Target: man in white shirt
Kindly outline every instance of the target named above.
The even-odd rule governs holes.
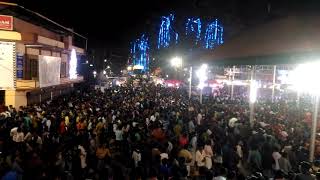
[[[139,150],[137,149],[135,149],[132,154],[132,157],[134,161],[135,165],[135,167],[138,167],[139,162],[141,161],[141,154]]]
[[[122,149],[123,134],[123,132],[122,127],[119,127],[119,125],[115,131],[114,130],[115,134],[116,145],[118,149]]]
[[[51,124],[51,120],[49,119],[47,119],[46,122],[46,126],[48,129],[49,132],[50,130]]]
[[[24,140],[24,133],[20,130],[22,129],[18,127],[14,127],[16,128],[11,129],[10,134],[11,137],[12,135],[12,140],[15,142],[23,142]]]
[[[170,154],[173,148],[173,144],[169,141],[167,143],[167,153]]]

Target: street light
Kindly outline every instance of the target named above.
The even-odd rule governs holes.
[[[107,59],[104,59],[104,62],[107,62]]]
[[[107,74],[106,70],[103,70],[103,74],[106,75]]]
[[[292,80],[294,89],[298,91],[298,93],[302,92],[312,94],[315,98],[315,102],[313,116],[311,132],[310,147],[310,151],[309,158],[310,162],[313,162],[314,158],[315,143],[316,137],[317,124],[318,112],[319,101],[320,85],[318,82],[318,77],[320,76],[319,69],[320,65],[320,61],[317,62],[299,65],[293,72],[291,75],[290,79]]]
[[[208,66],[206,64],[202,64],[200,68],[197,70],[196,74],[199,79],[199,82],[198,87],[200,90],[200,104],[202,104],[202,97],[203,89],[205,85],[205,81],[207,80],[207,70]]]
[[[93,72],[94,78],[96,77],[97,73],[98,72],[94,70]]]
[[[189,74],[190,73],[188,81],[189,81],[189,99],[191,99],[192,91],[192,68],[193,70],[192,65],[189,70]]]
[[[250,95],[249,99],[250,103],[255,103],[257,98],[257,88],[258,86],[256,81],[254,80],[252,80],[250,86]]]
[[[172,58],[170,62],[172,64],[170,65],[176,68],[182,67],[182,58],[178,57],[173,57],[175,58]]]

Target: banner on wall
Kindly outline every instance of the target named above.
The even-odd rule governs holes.
[[[15,43],[13,42],[4,42],[0,41],[0,86],[0,90],[4,90],[15,89]]]
[[[39,55],[39,79],[40,87],[46,87],[50,86],[59,85],[60,83],[60,73],[61,59],[60,57],[56,57]]]
[[[24,55],[22,54],[17,53],[16,58],[16,65],[17,63],[16,68],[16,69],[17,75],[16,73],[17,79],[23,79],[23,73],[24,59]]]

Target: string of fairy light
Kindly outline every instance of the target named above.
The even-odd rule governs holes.
[[[200,18],[188,18],[186,24],[185,30],[185,34],[186,36],[190,36],[195,35],[195,44],[198,44],[201,39],[201,31],[202,25],[201,27],[201,22]]]
[[[131,49],[130,51],[133,65],[136,66],[141,67],[139,68],[143,71],[148,71],[149,67],[149,40],[147,36],[143,34],[140,38],[131,43]]]
[[[208,24],[205,33],[204,38],[205,44],[205,48],[208,49],[213,49],[219,45],[223,44],[223,26],[220,25],[217,19],[215,21]]]
[[[168,15],[170,16],[162,16],[161,18],[161,22],[159,31],[158,36],[158,42],[157,47],[158,49],[163,48],[168,48],[174,39],[177,45],[179,36],[177,32],[174,31],[173,27],[175,18],[173,14]],[[176,37],[173,37],[174,36]]]
[[[174,27],[175,23],[175,17],[172,13],[167,16],[162,16],[160,19],[160,23],[157,35],[157,43],[156,48],[160,50],[165,48],[169,48],[173,45],[176,45],[183,41],[178,38],[184,38],[191,39],[190,43],[193,43],[205,49],[213,49],[220,45],[224,43],[224,29],[222,25],[218,19],[204,23],[201,19],[197,17],[193,17],[187,18],[185,25],[185,37],[181,37]],[[130,56],[131,61],[133,66],[138,66],[143,67],[142,70],[147,72],[149,68],[149,50],[151,49],[148,37],[144,34],[138,39],[137,39],[131,43]]]

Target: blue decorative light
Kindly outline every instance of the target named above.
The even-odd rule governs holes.
[[[208,49],[213,49],[217,46],[223,44],[223,26],[219,24],[218,20],[216,19],[215,21],[208,24],[205,32],[204,41],[204,47]]]
[[[177,36],[175,36],[176,40],[176,44],[178,44],[179,33],[178,35],[178,33],[174,34]]]
[[[175,35],[175,40],[177,44],[178,40],[178,34],[174,32],[173,28],[172,27],[174,20],[174,16],[175,15],[171,14],[168,16],[162,16],[161,19],[160,29],[158,35],[158,43],[157,48],[159,49],[163,47],[165,48],[169,46],[171,42],[174,38]],[[171,37],[172,36],[174,37]]]
[[[202,27],[200,18],[188,18],[186,24],[186,36],[190,36],[195,35],[195,43],[198,44],[198,43],[201,39],[201,31],[202,33],[201,27]]]
[[[131,51],[131,57],[133,66],[142,67],[142,71],[146,72],[147,71],[149,70],[149,39],[143,34],[140,39],[138,39],[132,43],[131,44],[131,48],[130,53]]]

